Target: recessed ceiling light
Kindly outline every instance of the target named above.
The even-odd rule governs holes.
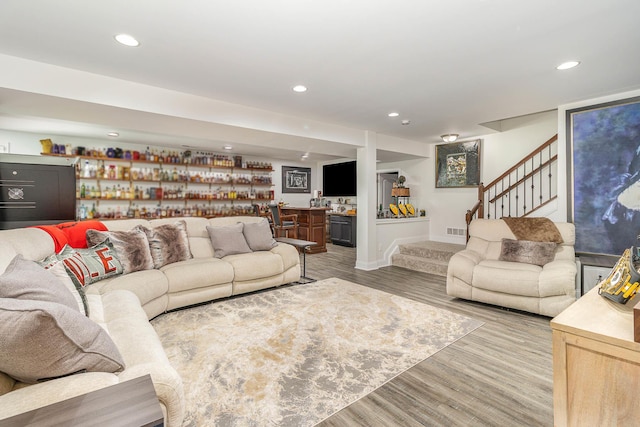
[[[107,135],[110,137],[118,137],[119,135],[119,133],[117,132],[109,132]]]
[[[580,61],[568,61],[561,64],[556,67],[557,70],[565,70],[573,68],[579,65],[580,63]]]
[[[124,45],[131,47],[137,47],[140,45],[139,41],[134,38],[133,36],[126,34],[119,34],[115,36],[114,35],[115,40]]]
[[[234,148],[230,145],[224,145],[223,148],[225,150],[231,150]]]
[[[308,159],[309,155],[309,153],[305,153],[301,155],[301,160],[305,160]]]
[[[388,117],[398,117],[399,115],[399,113],[395,112],[390,112],[388,115]]]
[[[409,125],[411,123],[410,120],[404,119],[406,120],[402,120],[402,125]]]
[[[300,93],[306,92],[307,91],[307,87],[303,85],[297,85],[293,87],[293,91]]]

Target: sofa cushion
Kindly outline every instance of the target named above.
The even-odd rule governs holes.
[[[13,298],[30,300],[47,301],[62,304],[76,310],[80,311],[75,299],[73,295],[57,277],[45,269],[34,261],[25,260],[21,255],[16,255],[0,278],[0,298]]]
[[[172,264],[162,267],[161,270],[166,276],[168,283],[169,293],[173,293],[230,283],[234,280],[234,270],[230,264],[222,260],[215,258],[197,258]]]
[[[496,292],[525,296],[539,297],[539,278],[542,268],[533,264],[506,262],[508,261],[488,260],[484,260],[474,267],[471,286]]]
[[[257,251],[270,250],[278,244],[273,237],[270,225],[267,220],[263,218],[262,221],[255,223],[244,223],[243,228],[243,233],[248,245],[252,251]]]
[[[88,249],[76,249],[66,246],[57,256],[64,264],[71,278],[77,286],[84,287],[90,284],[112,276],[122,274],[123,268],[109,239]]]
[[[117,348],[105,330],[97,324],[76,310],[58,303],[10,298],[0,298],[0,307],[0,370],[23,382],[33,383],[41,380],[63,376],[83,371],[98,372],[118,372],[124,369],[124,362]]]
[[[146,234],[141,228],[136,228],[130,231],[109,231],[87,230],[86,235],[88,244],[92,246],[101,243],[109,238],[123,267],[125,275],[136,271],[154,269],[154,262],[151,254],[149,242]]]
[[[248,254],[239,254],[227,256],[222,260],[232,265],[235,273],[234,282],[239,282],[257,279],[261,279],[284,273],[284,269],[282,257],[269,251],[259,251]]]
[[[143,306],[154,300],[167,294],[168,290],[168,283],[166,275],[159,270],[142,270],[128,275],[123,275],[113,276],[107,279],[97,282],[86,289],[85,291],[87,295],[92,295],[99,294],[103,295],[116,290],[128,290],[136,295]]]
[[[244,236],[243,231],[244,223],[237,223],[232,225],[217,227],[207,226],[207,230],[209,234],[216,258],[222,258],[229,255],[248,253],[252,252]]]
[[[152,228],[148,228],[141,226],[137,226],[145,232],[149,242],[151,255],[154,263],[154,268],[158,269],[165,265],[172,263],[186,260],[192,257],[190,250],[185,221],[178,221],[173,224],[164,224]]]
[[[517,240],[504,238],[502,241],[501,252],[498,260],[505,261],[532,264],[542,266],[552,261],[555,257],[556,243],[552,242],[542,242],[523,240]]]

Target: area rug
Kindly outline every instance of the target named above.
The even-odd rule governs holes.
[[[312,426],[371,392],[406,370],[482,325],[479,321],[404,298],[338,279],[333,278],[309,284],[284,287],[242,296],[165,314],[152,321],[172,364],[183,379],[186,402],[185,426]]]

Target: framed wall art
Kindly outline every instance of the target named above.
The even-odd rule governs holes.
[[[480,151],[481,139],[477,140],[436,145],[436,188],[469,187],[480,185]]]
[[[282,193],[310,193],[311,183],[311,169],[309,168],[300,167],[282,166]]]
[[[619,255],[628,247],[639,246],[638,239],[640,232],[640,97],[605,103],[566,111],[567,152],[568,187],[570,214],[576,229],[575,252]]]

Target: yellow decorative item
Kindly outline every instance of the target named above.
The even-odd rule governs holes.
[[[389,206],[390,210],[393,214],[393,215],[397,216],[399,211],[398,212],[398,207],[394,204],[390,204]]]
[[[44,140],[40,140],[40,141],[42,148],[42,153],[45,154],[51,154],[52,152],[53,143],[52,143],[51,139],[42,139]]]
[[[407,210],[405,205],[403,204],[399,204],[398,207],[403,216],[407,217]]]
[[[415,216],[415,208],[410,204],[406,204],[406,208],[410,216]]]

